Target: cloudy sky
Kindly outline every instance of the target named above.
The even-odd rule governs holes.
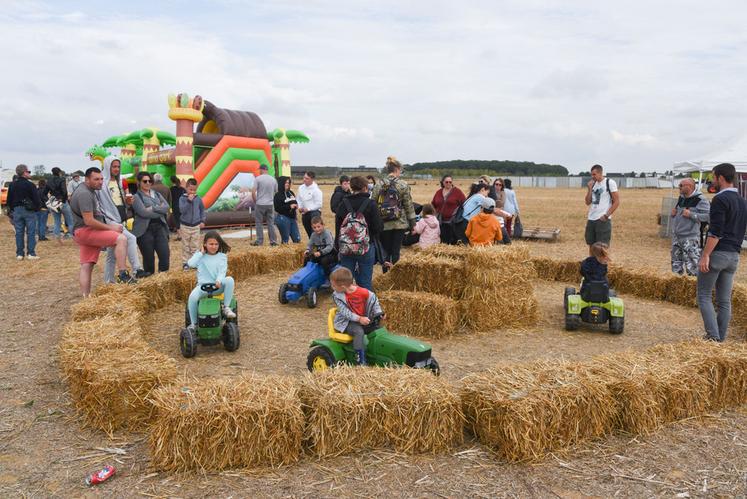
[[[208,1],[47,2],[0,0],[0,160],[6,169],[20,162],[75,169],[89,165],[82,152],[109,136],[149,125],[174,131],[167,115],[167,95],[180,92],[197,93],[221,107],[258,112],[268,128],[281,127],[303,130],[313,142],[292,147],[293,163],[381,166],[390,153],[407,162],[459,159],[510,159],[563,164],[575,173],[599,162],[612,171],[668,170],[674,161],[695,158],[724,149],[747,132],[747,4],[742,0],[682,1],[632,0],[615,4],[593,0],[395,1]]]

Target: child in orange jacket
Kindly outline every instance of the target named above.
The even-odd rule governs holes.
[[[468,238],[472,246],[479,246],[490,245],[502,241],[502,233],[500,223],[498,219],[494,214],[495,208],[495,201],[491,198],[485,198],[482,202],[482,212],[474,216],[469,222],[465,234]]]

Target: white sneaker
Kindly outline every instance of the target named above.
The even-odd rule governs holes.
[[[35,255],[29,255],[25,258],[28,260],[36,260],[40,259],[40,257]]]
[[[223,312],[226,318],[230,319],[234,319],[236,318],[236,314],[234,313],[232,309],[227,306],[223,305]]]
[[[15,258],[19,261],[21,261],[25,258],[22,256],[18,256]]]

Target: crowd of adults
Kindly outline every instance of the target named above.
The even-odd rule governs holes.
[[[176,177],[171,177],[172,187],[165,186],[160,175],[140,171],[133,191],[121,177],[121,161],[115,156],[108,156],[101,169],[90,167],[81,180],[81,172],[75,172],[67,184],[60,168],[52,168],[52,179],[33,185],[27,165],[18,165],[6,199],[15,231],[17,260],[36,260],[36,241],[47,241],[47,225],[50,212],[54,218],[53,235],[59,242],[72,234],[80,248],[80,280],[83,296],[90,294],[91,273],[101,250],[107,249],[104,281],[132,283],[157,271],[168,271],[170,261],[169,232],[176,230],[182,242],[182,266],[199,248],[199,232],[205,225],[205,207],[196,192],[198,183],[192,178],[184,184]],[[403,244],[510,244],[512,236],[521,236],[522,229],[519,204],[510,179],[481,176],[465,194],[450,175],[443,175],[430,203],[422,206],[413,201],[409,184],[401,178],[402,166],[394,157],[388,157],[384,176],[378,180],[371,176],[341,176],[330,200],[330,217],[334,217],[334,249],[338,263],[351,271],[358,285],[371,290],[374,265],[381,264],[384,273],[398,262]],[[735,189],[736,171],[732,164],[720,164],[712,170],[715,195],[710,203],[689,177],[679,183],[680,196],[671,211],[671,268],[674,273],[697,276],[697,300],[705,326],[707,340],[724,341],[731,312],[731,291],[747,222],[747,204]],[[312,171],[306,172],[296,195],[290,177],[273,178],[262,164],[252,190],[257,245],[263,245],[265,230],[271,246],[301,241],[298,216],[308,237],[323,215],[323,195]],[[593,165],[584,201],[589,206],[584,237],[590,248],[599,243],[609,247],[612,237],[612,216],[621,204],[616,181],[604,176],[602,165]],[[134,218],[131,231],[126,228],[127,218]],[[710,299],[715,290],[716,310]],[[127,270],[127,262],[135,275]]]

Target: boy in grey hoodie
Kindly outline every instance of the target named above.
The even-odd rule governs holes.
[[[121,201],[126,203],[126,192],[122,186],[122,179],[120,175],[121,167],[121,161],[119,157],[112,155],[104,159],[102,168],[103,186],[101,190],[95,191],[101,211],[107,223],[123,224],[123,233],[127,240],[127,258],[137,279],[148,276],[143,269],[138,252],[137,239],[126,227],[126,220],[121,219],[122,211],[114,201],[113,193],[118,194]],[[114,247],[108,247],[104,270],[104,283],[115,283],[115,270],[116,260]]]
[[[691,178],[685,178],[679,184],[680,194],[677,204],[672,210],[670,217],[670,221],[672,232],[671,267],[673,272],[680,275],[684,273],[691,276],[697,275],[699,258],[701,254],[700,241],[700,233],[701,223],[709,221],[710,204],[696,188],[695,181]]]
[[[322,217],[314,216],[311,221],[312,231],[309,238],[307,249],[305,253],[306,261],[312,261],[322,265],[326,276],[327,276],[336,260],[336,254],[334,251],[334,238],[329,230],[325,229]]]
[[[365,346],[365,328],[370,325],[372,319],[383,314],[378,298],[373,292],[355,285],[351,271],[344,267],[340,267],[330,274],[330,281],[334,291],[333,298],[337,308],[334,320],[334,328],[339,331],[353,336],[353,347],[357,354],[359,365],[366,365]]]

